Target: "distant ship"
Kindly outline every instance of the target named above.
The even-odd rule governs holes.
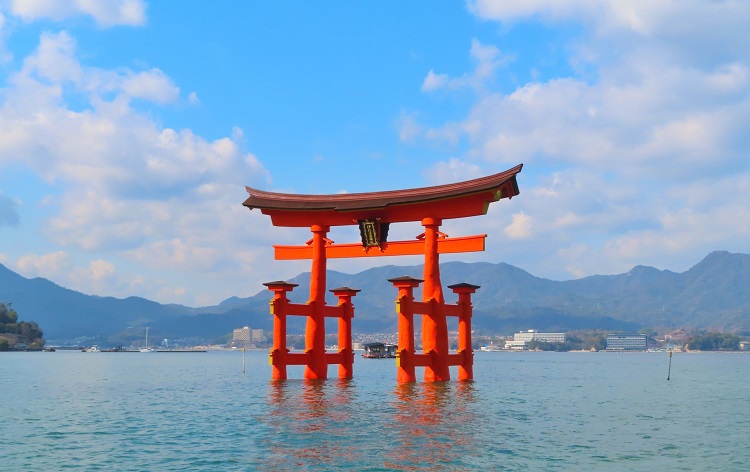
[[[485,346],[481,346],[480,349],[482,351],[500,351],[504,350],[502,347],[492,344]]]

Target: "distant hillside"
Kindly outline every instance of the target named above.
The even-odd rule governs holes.
[[[605,276],[598,275],[570,281],[555,281],[539,278],[508,264],[448,262],[440,266],[444,286],[462,281],[482,286],[473,297],[474,312],[474,329],[508,334],[520,329],[566,330],[573,329],[635,330],[646,327],[704,329],[750,333],[750,254],[712,253],[686,272],[676,273],[639,265],[625,274]],[[268,310],[270,293],[261,286],[257,295],[247,298],[232,297],[213,307],[192,308],[179,305],[163,305],[138,297],[124,299],[90,296],[61,287],[45,279],[26,279],[0,265],[0,302],[11,302],[22,315],[39,323],[49,340],[68,340],[83,336],[114,340],[143,335],[143,326],[150,326],[153,337],[214,339],[227,335],[233,328],[249,325],[254,328],[272,329],[272,320]],[[355,298],[354,331],[359,332],[393,332],[397,329],[394,308],[395,290],[387,279],[404,275],[422,277],[422,267],[388,265],[353,274],[328,271],[327,287],[347,286],[362,289]],[[305,303],[309,292],[309,272],[289,280],[300,285],[290,295],[291,301]],[[289,319],[290,332],[304,330],[304,319],[295,317]],[[457,298],[446,288],[446,300],[452,304]],[[331,295],[328,303],[336,303]]]
[[[190,308],[177,305],[164,305],[138,297],[131,297],[124,299],[86,295],[57,285],[47,279],[39,278],[27,279],[11,271],[0,263],[0,302],[10,302],[23,318],[36,321],[43,330],[47,339],[71,339],[77,337],[89,337],[107,335],[135,326],[140,327],[152,319],[166,319],[193,312]]]

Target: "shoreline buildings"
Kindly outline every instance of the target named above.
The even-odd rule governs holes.
[[[566,339],[566,333],[544,333],[533,330],[529,330],[527,331],[523,331],[514,334],[513,340],[508,340],[505,344],[505,349],[512,350],[524,350],[528,349],[528,343],[532,341],[547,342],[557,342],[564,343]]]
[[[248,347],[252,348],[267,341],[267,337],[262,329],[250,329],[247,325],[242,328],[233,330],[232,346],[239,347]]]

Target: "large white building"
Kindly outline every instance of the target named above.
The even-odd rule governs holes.
[[[250,327],[246,326],[240,329],[234,329],[233,333],[233,337],[232,339],[233,343],[249,343],[251,339],[251,332]]]
[[[252,329],[251,332],[251,341],[255,343],[262,343],[267,341],[267,337],[262,329]]]
[[[606,351],[623,351],[646,350],[647,346],[646,334],[608,334],[606,340]]]
[[[514,334],[514,341],[524,341],[529,342],[529,341],[552,342],[565,342],[566,337],[566,333],[544,333],[538,332],[534,330],[530,330],[526,331],[522,331]]]
[[[505,345],[505,349],[516,350],[523,350],[527,348],[527,344],[531,341],[548,342],[565,342],[566,337],[566,333],[543,333],[531,330],[515,333],[512,341],[506,341]]]

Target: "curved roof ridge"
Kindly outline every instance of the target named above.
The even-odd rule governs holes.
[[[358,201],[363,200],[371,201],[374,197],[378,199],[382,198],[391,199],[401,197],[416,197],[424,195],[453,194],[462,194],[464,190],[471,192],[493,186],[500,180],[504,181],[520,172],[524,164],[519,164],[513,168],[499,173],[470,180],[440,185],[399,190],[392,190],[372,192],[329,194],[296,194],[261,190],[247,186],[245,187],[250,196],[243,205],[260,208],[264,206],[253,204],[252,200],[256,199],[282,201],[304,201],[308,202],[324,200],[340,202]]]
[[[520,193],[516,177],[524,165],[520,164],[513,168],[496,174],[475,179],[442,185],[409,189],[374,192],[319,195],[313,194],[295,194],[265,191],[246,187],[249,196],[242,204],[251,210],[255,208],[270,216],[275,226],[347,225],[362,219],[381,219],[386,222],[420,221],[427,216],[438,218],[458,218],[485,214],[490,203],[505,198],[512,198]]]

